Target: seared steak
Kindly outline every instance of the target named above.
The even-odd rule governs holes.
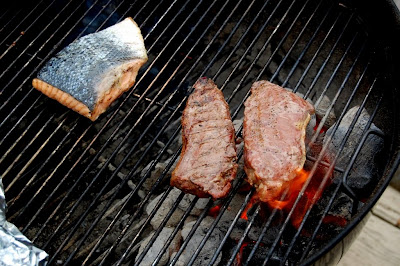
[[[172,173],[170,184],[186,192],[202,197],[208,197],[210,194],[214,199],[225,197],[229,192],[231,188],[231,182],[235,177],[237,170],[237,161],[234,130],[230,115],[229,108],[222,93],[217,87],[212,80],[205,78],[200,78],[194,85],[195,90],[189,97],[182,116],[182,134],[183,146],[179,162]]]
[[[293,93],[279,86],[266,81],[258,81],[253,84],[251,88],[251,96],[245,101],[244,122],[244,149],[245,171],[247,175],[247,181],[256,188],[257,195],[260,200],[266,202],[279,196],[302,168],[306,158],[304,141],[305,137],[305,130],[311,116],[314,112],[314,108],[310,103]]]

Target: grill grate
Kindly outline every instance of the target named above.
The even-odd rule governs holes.
[[[189,265],[197,264],[200,255],[225,221],[225,216],[233,208],[235,212],[208,260],[208,264],[249,264],[254,261],[265,264],[284,264],[312,262],[328,249],[333,247],[355,222],[348,222],[346,226],[327,228],[324,221],[340,197],[347,197],[352,221],[366,213],[376,190],[370,188],[362,195],[349,184],[349,176],[369,137],[373,135],[385,140],[384,151],[372,187],[383,181],[383,174],[391,169],[391,158],[395,154],[393,110],[385,74],[385,65],[351,3],[307,0],[229,1],[164,0],[160,1],[72,0],[68,1],[42,0],[25,7],[12,7],[0,15],[1,35],[0,98],[0,175],[3,179],[8,205],[8,219],[19,227],[36,245],[49,253],[51,264],[81,263],[85,264],[140,263],[148,254],[165,227],[173,228],[154,259],[153,264],[159,264],[184,226],[194,218],[194,223],[168,263],[172,265],[178,264],[194,237],[198,235],[202,224],[216,206],[219,210],[188,260]],[[310,177],[299,194],[303,195],[321,167],[327,170],[316,193],[322,193],[333,171],[334,181],[323,193],[323,198],[308,208],[297,229],[290,222],[296,206],[303,204],[299,196],[288,214],[276,209],[268,211],[258,203],[247,212],[248,220],[244,222],[242,215],[251,203],[254,189],[243,191],[245,173],[241,169],[227,198],[214,202],[209,199],[196,217],[191,214],[201,200],[196,197],[182,210],[185,193],[179,192],[157,228],[152,231],[152,222],[174,191],[168,184],[169,176],[180,154],[180,116],[186,100],[196,79],[202,76],[212,77],[223,92],[230,106],[232,119],[239,121],[235,136],[241,137],[244,102],[250,94],[249,88],[255,80],[266,79],[299,92],[319,106],[325,95],[331,99],[327,114],[333,110],[339,115],[331,132],[336,132],[347,111],[356,105],[360,106],[333,159],[328,163],[324,159],[328,144],[316,155],[308,154],[307,160],[312,163]],[[100,30],[121,20],[131,15],[141,28],[149,56],[149,63],[140,71],[134,87],[119,99],[94,123],[68,110],[33,89],[30,82],[44,63],[64,46],[83,35]],[[346,167],[336,166],[364,107],[371,114]],[[311,144],[318,142],[329,115],[325,115],[316,127]],[[239,227],[241,234],[234,242],[231,236]],[[147,213],[146,209],[153,200],[156,206]],[[238,158],[242,159],[243,148],[238,150]],[[271,234],[275,236],[270,241],[264,241]],[[151,241],[141,245],[147,236]],[[373,124],[383,130],[384,136]],[[253,239],[254,230],[259,230]]]

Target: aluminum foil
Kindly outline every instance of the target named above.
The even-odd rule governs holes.
[[[2,183],[2,179],[0,176],[0,265],[46,265],[47,261],[48,254],[42,250],[34,246],[29,239],[24,236],[18,229],[15,225],[6,221],[6,203],[3,185]]]

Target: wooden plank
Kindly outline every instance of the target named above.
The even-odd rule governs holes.
[[[372,213],[377,216],[391,224],[395,226],[400,227],[400,192],[392,187],[390,185],[385,191],[382,196],[374,207]]]
[[[374,215],[372,215],[358,237],[343,257],[337,266],[352,266],[356,265],[371,266],[379,265],[392,266],[396,266],[400,265],[400,254],[399,250],[400,244],[400,229],[390,224]]]
[[[360,234],[338,264],[340,266],[367,265],[381,265],[396,266],[400,265],[400,254],[399,250],[400,244],[400,231],[399,227],[400,213],[400,192],[392,187],[389,186],[385,191],[382,196],[374,207],[370,218]]]

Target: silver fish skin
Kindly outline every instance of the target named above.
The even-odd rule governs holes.
[[[85,105],[92,112],[107,91],[111,88],[121,89],[125,91],[130,88],[118,88],[117,83],[120,82],[126,72],[133,69],[137,70],[132,79],[135,79],[139,68],[147,61],[147,54],[139,27],[130,17],[114,25],[96,33],[89,34],[74,41],[50,59],[38,73],[38,79],[70,95]],[[124,83],[124,87],[128,86]]]

